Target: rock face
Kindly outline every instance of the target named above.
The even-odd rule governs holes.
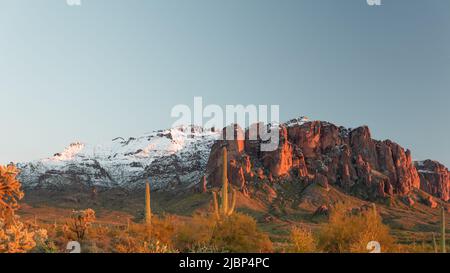
[[[228,128],[236,140],[229,141],[219,140],[221,133],[196,126],[183,126],[166,130],[157,131],[135,138],[116,138],[104,144],[93,146],[77,142],[70,145],[66,150],[46,159],[16,164],[21,171],[19,178],[25,188],[60,189],[74,185],[90,189],[99,187],[142,188],[147,177],[152,180],[152,189],[161,190],[184,189],[195,185],[199,191],[205,191],[212,186],[220,186],[221,176],[221,147],[227,144],[228,154],[228,179],[247,194],[248,183],[276,183],[287,179],[299,181],[303,183],[316,183],[326,190],[331,186],[338,186],[348,193],[367,199],[374,199],[396,195],[408,195],[414,188],[419,188],[442,200],[449,201],[449,171],[443,165],[431,160],[413,163],[410,151],[389,140],[379,141],[372,139],[369,128],[365,126],[354,129],[339,127],[331,123],[322,121],[309,121],[301,117],[279,125],[270,125],[279,127],[279,145],[275,151],[261,151],[261,139],[258,135],[255,140],[249,140],[249,131],[234,125]]]
[[[420,188],[432,195],[442,199],[442,200],[447,201],[449,200],[450,190],[450,174],[447,168],[443,165],[436,161],[428,160],[423,161],[415,162],[415,165],[418,171],[420,178]]]
[[[372,139],[369,128],[365,126],[354,129],[349,129],[337,126],[328,122],[318,121],[304,121],[300,122],[290,122],[279,125],[280,142],[277,150],[269,152],[260,151],[260,140],[220,140],[213,145],[207,165],[208,184],[217,186],[220,181],[220,152],[223,145],[228,146],[230,166],[228,173],[230,181],[240,188],[245,188],[248,183],[266,180],[275,182],[285,179],[296,179],[310,184],[319,181],[321,185],[333,185],[338,186],[350,193],[366,199],[373,199],[396,195],[406,195],[416,188],[421,188],[433,195],[448,201],[448,171],[441,165],[423,164],[425,169],[421,169],[420,176],[413,162],[410,151],[389,140],[381,141]],[[249,135],[248,131],[244,133],[241,128],[234,127],[235,135]]]

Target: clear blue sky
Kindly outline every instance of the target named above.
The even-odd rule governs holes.
[[[412,150],[414,159],[434,158],[450,166],[449,122],[450,110],[450,0],[383,0],[381,7],[369,7],[364,0],[158,0],[82,0],[82,7],[69,7],[64,0],[3,0],[0,9],[0,113],[2,125],[0,131],[0,163],[25,161],[49,156],[76,140],[92,143],[107,141],[117,136],[130,136],[170,126],[174,120],[170,116],[170,110],[176,103],[192,104],[194,96],[204,96],[205,103],[224,104],[280,104],[281,119],[304,115],[350,127],[366,124],[370,126],[374,137],[381,139],[389,138]]]

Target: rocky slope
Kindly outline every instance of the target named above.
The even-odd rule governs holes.
[[[246,194],[249,184],[265,182],[279,182],[285,180],[297,180],[303,183],[316,183],[326,188],[331,184],[339,187],[348,193],[369,200],[397,195],[406,196],[418,188],[445,201],[449,200],[450,175],[447,168],[438,162],[429,160],[413,163],[410,151],[389,140],[381,141],[372,139],[369,128],[365,126],[354,129],[340,127],[326,121],[310,121],[305,118],[298,118],[282,124],[269,126],[279,126],[280,144],[277,150],[269,152],[260,151],[261,140],[248,140],[248,130],[244,131],[236,125],[231,127],[235,135],[246,136],[239,140],[229,141],[219,140],[220,133],[194,126],[187,126],[158,131],[135,138],[115,138],[110,142],[94,146],[77,142],[71,145],[64,151],[49,158],[27,163],[17,164],[21,170],[20,179],[26,188],[58,190],[75,184],[93,188],[100,187],[110,188],[114,187],[132,189],[143,187],[145,179],[151,177],[153,189],[182,189],[198,185],[200,189],[209,186],[219,186],[221,165],[220,155],[222,146],[227,145],[229,153],[229,180]]]
[[[124,139],[120,137],[114,139],[110,142],[94,146],[77,142],[72,144],[62,152],[56,154],[52,157],[34,162],[18,164],[21,171],[19,178],[22,182],[25,188],[40,188],[57,190],[74,184],[78,184],[89,187],[122,187],[131,189],[144,186],[144,181],[150,176],[153,189],[168,189],[179,186],[183,187],[199,181],[203,174],[211,146],[218,137],[217,133],[194,126],[186,126],[151,133],[140,137]]]
[[[251,183],[258,183],[262,181],[279,182],[285,180],[298,180],[304,183],[317,183],[326,188],[330,183],[339,187],[349,193],[367,200],[372,200],[397,195],[407,196],[415,189],[421,189],[448,202],[449,183],[448,170],[439,163],[432,161],[426,161],[415,165],[412,159],[410,151],[389,140],[381,141],[372,139],[369,128],[365,126],[354,129],[349,129],[322,121],[310,121],[296,119],[291,122],[280,125],[280,144],[278,150],[271,152],[264,152],[260,150],[261,140],[252,141],[248,140],[218,141],[213,146],[207,166],[207,183],[211,186],[217,186],[220,179],[221,161],[219,160],[222,146],[226,145],[229,151],[228,155],[229,161],[228,175],[231,182],[245,192]],[[235,126],[227,128],[235,131],[235,135],[248,135],[248,129],[245,133],[241,128]]]
[[[450,197],[450,173],[447,168],[443,165],[436,161],[430,160],[415,162],[415,164],[419,174],[421,183],[420,188],[434,196],[438,197],[445,201],[448,201]]]

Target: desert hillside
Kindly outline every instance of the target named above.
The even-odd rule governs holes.
[[[3,183],[14,181],[13,193],[4,192],[3,196],[12,196],[18,205],[9,211],[20,218],[30,230],[47,230],[47,239],[43,245],[35,244],[34,251],[63,251],[68,240],[84,241],[83,250],[90,252],[204,251],[259,252],[366,252],[364,242],[368,240],[383,241],[385,252],[435,252],[448,225],[449,173],[446,167],[434,160],[413,161],[412,152],[389,140],[381,141],[372,139],[369,128],[365,126],[353,129],[346,128],[322,121],[310,121],[303,117],[279,125],[280,146],[274,151],[261,151],[261,139],[250,140],[246,137],[221,141],[221,132],[190,126],[160,131],[138,138],[116,138],[108,145],[91,146],[80,143],[72,144],[63,152],[43,160],[18,164],[19,168],[4,172]],[[328,236],[341,236],[353,228],[356,237],[347,239],[345,248],[337,248]],[[249,132],[235,125],[223,129],[223,135],[229,129],[237,136],[248,136]],[[240,225],[254,227],[240,235],[234,234]],[[151,247],[140,245],[140,239],[149,240]],[[77,220],[85,221],[81,234],[79,225],[74,225]],[[238,240],[231,245],[223,245],[223,240]],[[248,244],[238,239],[242,236],[253,242]],[[213,233],[219,228],[228,235]],[[145,185],[152,189],[146,193]]]

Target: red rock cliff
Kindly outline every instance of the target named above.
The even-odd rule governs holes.
[[[420,178],[420,188],[434,196],[438,197],[445,201],[449,201],[450,191],[450,174],[447,168],[443,165],[436,161],[428,160],[417,162],[415,164],[418,170]]]
[[[448,171],[444,172],[442,168],[437,166],[429,166],[434,172],[441,171],[436,176],[420,173],[420,176],[412,160],[410,151],[391,141],[379,141],[372,139],[369,127],[363,126],[352,130],[322,121],[314,121],[301,124],[281,125],[279,130],[280,142],[277,150],[269,152],[260,151],[260,140],[248,140],[249,133],[236,126],[228,127],[234,131],[234,135],[246,136],[245,140],[219,141],[213,146],[207,166],[207,174],[209,183],[216,186],[220,181],[220,152],[223,145],[228,145],[230,166],[228,173],[230,181],[237,186],[245,188],[246,183],[266,178],[273,181],[281,179],[296,179],[313,183],[318,175],[324,175],[329,183],[340,187],[350,193],[369,199],[390,196],[395,194],[406,195],[414,189],[421,187],[426,191],[434,195],[448,200]]]

